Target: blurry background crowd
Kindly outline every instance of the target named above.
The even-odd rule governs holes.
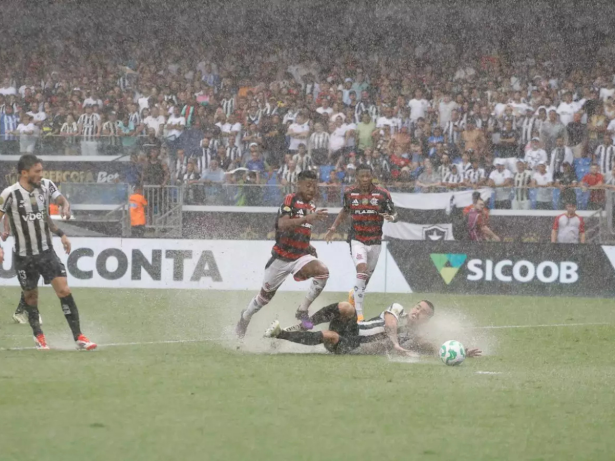
[[[132,156],[123,180],[133,185],[194,185],[192,200],[201,201],[221,184],[262,184],[291,189],[301,169],[317,169],[324,193],[336,204],[342,187],[353,182],[356,165],[371,164],[378,181],[392,188],[416,192],[494,186],[497,208],[558,208],[566,200],[578,200],[581,208],[601,208],[605,198],[600,188],[615,187],[615,43],[610,35],[609,16],[599,4],[537,1],[529,5],[512,5],[507,2],[478,2],[473,6],[442,1],[420,6],[387,2],[313,2],[298,6],[276,1],[246,6],[239,2],[111,2],[87,7],[72,1],[53,1],[39,11],[31,11],[24,2],[11,0],[1,7],[5,33],[0,36],[0,154],[34,153],[47,155]]]

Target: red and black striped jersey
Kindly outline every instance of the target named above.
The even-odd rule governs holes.
[[[390,193],[385,189],[373,185],[370,192],[364,193],[357,187],[352,187],[344,192],[343,208],[351,217],[351,228],[349,234],[349,240],[356,240],[368,245],[376,245],[381,243],[382,237],[382,229],[384,218],[379,214],[384,213],[395,214],[394,205]]]
[[[300,226],[294,227],[285,231],[281,231],[278,226],[278,220],[285,216],[290,216],[291,219],[298,219],[315,212],[316,206],[311,202],[302,202],[297,195],[293,193],[286,196],[284,201],[279,210],[275,225],[276,235],[276,243],[273,248],[273,253],[275,257],[285,260],[295,260],[310,253],[309,252],[312,224],[306,222]]]

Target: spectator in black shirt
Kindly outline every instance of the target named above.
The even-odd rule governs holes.
[[[568,142],[575,158],[581,158],[583,155],[588,138],[588,132],[587,125],[581,122],[582,114],[578,112],[573,115],[573,121],[567,125]]]
[[[577,186],[577,180],[576,175],[572,166],[569,162],[563,162],[562,167],[563,171],[554,173],[554,183],[560,190],[559,209],[564,209],[566,203],[572,203],[572,201],[576,201],[576,192],[574,188]]]
[[[497,150],[497,154],[498,158],[505,159],[506,167],[514,173],[516,170],[516,159],[519,153],[518,139],[518,135],[517,131],[513,129],[513,125],[511,120],[506,120],[503,129],[500,133],[500,141]]]

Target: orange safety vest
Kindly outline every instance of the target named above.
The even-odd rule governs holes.
[[[130,210],[131,226],[141,226],[146,224],[145,209],[148,203],[144,196],[140,194],[134,194],[129,197]]]

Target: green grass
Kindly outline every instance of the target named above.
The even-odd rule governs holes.
[[[440,327],[433,332],[435,340],[460,339],[468,346],[484,347],[490,355],[467,361],[459,367],[446,367],[434,358],[421,359],[420,363],[398,363],[379,356],[335,356],[319,353],[297,354],[311,349],[283,344],[277,350],[259,336],[276,314],[287,325],[302,294],[281,292],[254,320],[249,332],[248,351],[237,351],[231,341],[212,341],[104,347],[95,352],[0,350],[0,461],[51,460],[65,461],[240,460],[613,460],[615,449],[615,394],[613,390],[615,363],[609,351],[615,336],[615,313],[612,300],[581,299],[429,296],[436,304]],[[84,332],[103,345],[113,343],[225,338],[252,292],[96,290],[78,289],[74,292],[82,314]],[[30,327],[12,324],[10,316],[19,296],[15,289],[1,289],[4,308],[0,314],[0,348],[31,347]],[[44,289],[40,304],[49,345],[67,349],[71,342],[58,301]],[[368,314],[375,314],[393,300],[409,305],[421,296],[368,295]],[[460,330],[459,326],[563,324],[604,322],[608,325]],[[344,295],[325,293],[315,305],[342,299]],[[492,376],[477,371],[500,372]]]

